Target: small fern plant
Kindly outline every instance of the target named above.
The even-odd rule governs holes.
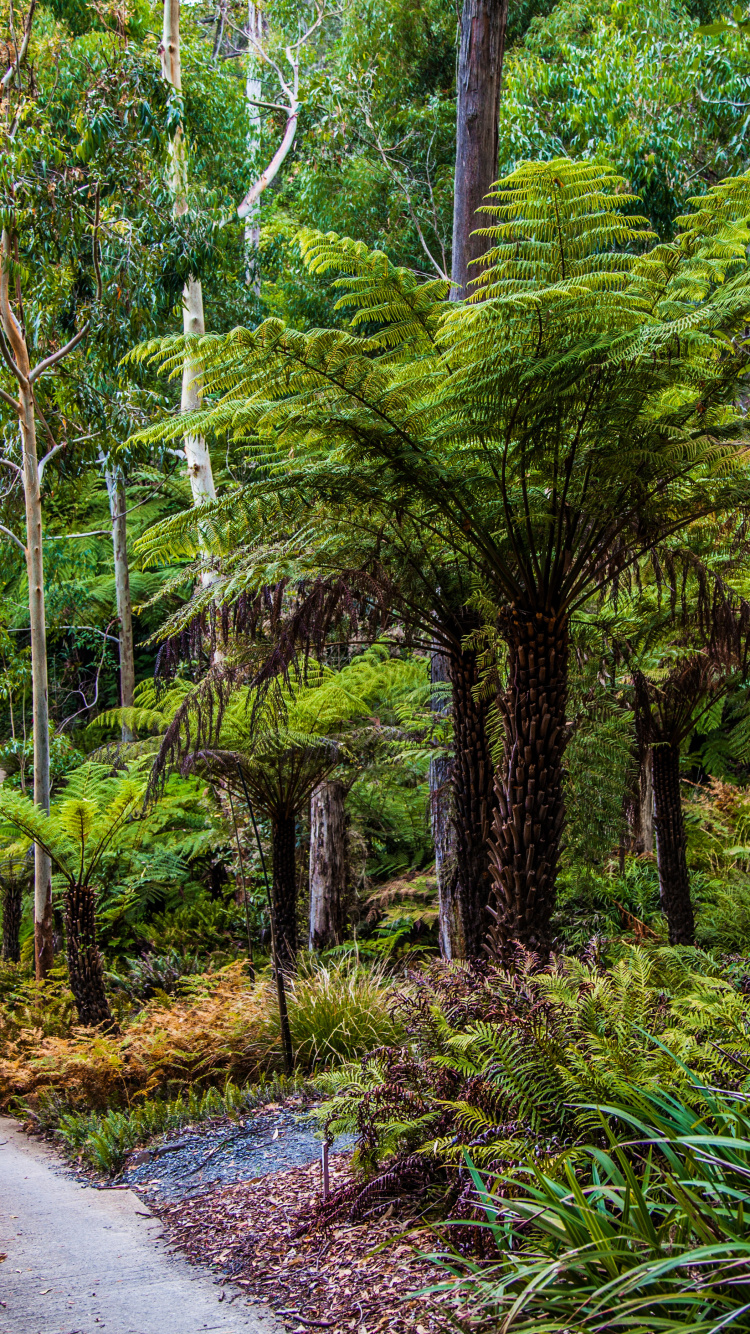
[[[96,937],[96,882],[105,854],[113,849],[130,821],[136,818],[143,801],[145,783],[130,775],[114,775],[104,766],[89,761],[73,773],[59,799],[53,803],[49,815],[34,804],[31,799],[4,786],[0,790],[0,831],[27,839],[46,851],[65,886],[65,914],[66,946],[69,980],[81,1024],[113,1026],[104,984],[104,974]]]

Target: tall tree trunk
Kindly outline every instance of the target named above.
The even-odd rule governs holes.
[[[15,872],[13,868],[9,866],[0,879],[3,888],[2,899],[3,920],[2,925],[2,960],[16,963],[20,961],[20,933],[22,909],[23,880]]]
[[[464,957],[475,958],[481,955],[489,927],[487,910],[492,890],[489,849],[489,838],[497,802],[494,789],[493,768],[486,726],[489,701],[475,698],[480,675],[475,649],[455,646],[451,651],[450,664],[453,709],[454,755],[452,780],[460,909],[464,951]],[[464,628],[468,634],[469,626],[464,621]]]
[[[680,793],[680,751],[678,745],[665,742],[653,746],[653,784],[656,824],[657,858],[662,908],[667,918],[670,945],[693,945],[695,941],[694,920],[686,856],[686,834]]]
[[[162,41],[160,51],[163,77],[179,96],[182,92],[180,44],[180,0],[164,0]],[[216,498],[210,456],[204,437],[186,433],[183,440],[194,506],[199,506]],[[183,125],[179,124],[169,145],[170,161],[170,181],[176,218],[182,216],[188,211],[188,184],[186,149]],[[183,289],[183,332],[186,337],[204,336],[205,330],[201,282],[196,276],[190,276]],[[201,363],[186,355],[183,367],[181,413],[185,414],[199,409],[201,405],[200,385]],[[206,571],[202,578],[205,586],[214,581],[211,572]]]
[[[345,785],[336,779],[322,781],[312,792],[310,803],[310,845],[309,868],[310,914],[309,946],[311,950],[320,950],[342,943],[345,930],[346,852]]]
[[[120,703],[123,708],[133,708],[135,676],[132,615],[127,548],[126,499],[125,485],[121,473],[107,469],[105,473],[111,513],[117,614],[119,627],[120,687]],[[134,734],[130,727],[122,723],[122,741],[127,742],[134,740]]]
[[[638,795],[639,814],[638,819],[638,837],[635,849],[638,854],[654,854],[654,798],[653,775],[653,752],[651,747],[646,745],[641,748],[639,768]]]
[[[555,882],[564,818],[562,759],[566,742],[566,709],[568,686],[569,636],[567,618],[515,609],[507,612],[504,633],[508,646],[508,682],[499,702],[504,723],[505,739],[503,772],[496,776],[498,807],[494,817],[490,851],[494,883],[495,921],[491,934],[492,943],[502,958],[516,943],[546,958],[551,944],[550,921],[555,902]]]
[[[477,275],[477,267],[470,264],[488,249],[488,238],[471,234],[478,228],[488,224],[489,220],[475,214],[496,179],[498,160],[498,112],[508,8],[508,0],[464,0],[461,17],[461,35],[457,76],[457,119],[453,225],[452,280],[458,286],[451,291],[452,299],[463,299],[468,293],[467,283]]]
[[[67,957],[69,981],[78,1012],[80,1023],[86,1025],[106,1024],[112,1028],[113,1022],[104,987],[103,967],[96,939],[95,906],[95,890],[88,886],[76,886],[67,891],[65,901],[65,920]]]
[[[286,971],[293,971],[296,966],[297,940],[297,927],[296,835],[296,820],[294,814],[283,812],[272,816],[272,898],[274,917],[276,949],[279,965]]]
[[[30,379],[31,369],[25,335],[10,305],[8,268],[11,245],[8,233],[3,231],[0,276],[0,311],[5,335],[12,351],[19,374],[18,412],[22,446],[26,531],[26,559],[28,583],[32,673],[32,700],[34,759],[34,802],[48,813],[50,804],[50,756],[42,514],[34,399]],[[36,976],[40,980],[47,976],[54,959],[53,923],[50,858],[37,844],[35,850],[35,892],[34,907]]]
[[[263,93],[259,62],[254,53],[253,41],[260,45],[262,37],[262,18],[261,11],[252,0],[248,0],[248,59],[246,77],[246,92],[248,125],[247,146],[248,159],[254,178],[259,174],[262,130],[260,103]],[[260,222],[260,195],[252,199],[244,219],[245,237],[246,273],[248,285],[253,287],[259,297],[261,288],[259,264]]]
[[[441,954],[446,960],[466,958],[457,853],[456,822],[453,797],[454,747],[449,755],[431,759],[429,769],[430,813],[431,827],[435,851],[436,876],[438,889],[439,935]],[[447,683],[450,679],[450,660],[447,653],[436,649],[431,656],[431,686]],[[448,701],[433,689],[432,700],[433,712],[447,713]]]

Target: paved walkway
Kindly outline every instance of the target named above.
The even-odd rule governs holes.
[[[264,1308],[246,1303],[242,1294],[228,1286],[223,1293],[208,1270],[199,1269],[168,1253],[159,1238],[161,1227],[158,1220],[139,1216],[148,1209],[131,1190],[99,1190],[81,1185],[65,1172],[51,1149],[22,1135],[14,1121],[0,1117],[0,1255],[5,1254],[0,1266],[0,1334],[181,1334],[200,1334],[204,1331],[234,1331],[246,1334],[282,1334],[282,1325]]]

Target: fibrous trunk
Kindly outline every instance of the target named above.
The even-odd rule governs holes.
[[[274,921],[273,925],[275,946],[278,964],[285,970],[293,970],[296,965],[297,939],[296,900],[297,895],[295,853],[296,849],[296,823],[294,814],[281,812],[273,816],[272,825],[273,875],[272,884],[272,893]]]
[[[2,956],[3,960],[16,963],[20,961],[20,931],[22,911],[22,897],[23,885],[21,879],[10,873],[4,882],[2,900],[3,919],[2,924]]]
[[[309,871],[310,909],[309,946],[311,950],[320,950],[343,942],[345,926],[346,856],[345,793],[344,784],[337,780],[325,780],[312,791],[310,802],[310,848]]]
[[[491,934],[492,942],[499,955],[509,955],[517,944],[545,958],[551,946],[550,921],[555,902],[555,882],[564,818],[562,757],[567,739],[565,714],[568,688],[569,639],[567,617],[515,609],[506,614],[503,631],[508,647],[508,681],[499,703],[505,729],[503,771],[496,776],[498,807],[494,817],[490,849],[493,876],[495,922]]]
[[[489,838],[497,802],[494,790],[492,763],[486,725],[489,701],[478,697],[479,671],[476,650],[455,645],[450,652],[454,743],[454,756],[452,780],[458,875],[458,890],[465,958],[479,957],[483,949],[489,925],[487,910],[492,888],[489,851]]]
[[[88,886],[76,886],[66,892],[65,915],[67,958],[70,988],[73,994],[81,1023],[87,1025],[106,1024],[111,1027],[113,1022],[105,991],[102,962],[96,939],[95,906],[95,890]]]
[[[135,678],[132,616],[127,549],[126,510],[126,495],[124,482],[121,475],[108,470],[105,474],[111,509],[116,598],[119,632],[120,678],[120,702],[122,708],[133,708]],[[122,723],[122,741],[128,742],[133,740],[133,733],[129,726]]]
[[[469,266],[488,249],[488,238],[471,234],[491,221],[476,212],[496,179],[498,160],[498,112],[508,7],[508,0],[464,0],[461,16],[461,34],[457,78],[457,125],[454,194],[452,265],[451,277],[456,285],[451,294],[455,300],[467,296],[467,282],[478,273],[476,266]]]
[[[681,801],[679,764],[680,754],[678,745],[665,742],[653,746],[653,780],[658,868],[662,909],[667,918],[670,945],[693,945],[695,940],[694,920],[686,856],[686,834]]]

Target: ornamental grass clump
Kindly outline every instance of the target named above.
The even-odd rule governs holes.
[[[456,1286],[472,1316],[471,1327],[478,1334],[503,1330],[503,1334],[587,1334],[606,1330],[610,1334],[718,1334],[719,1330],[750,1331],[750,1240],[746,1224],[750,1205],[750,1116],[744,1095],[717,1094],[694,1079],[691,1102],[630,1086],[619,1105],[599,1113],[601,1146],[593,1143],[564,1154],[551,1173],[529,1159],[511,1174],[485,1178],[470,1164],[476,1202],[499,1256],[486,1264],[471,1263],[456,1255],[440,1257],[459,1278]],[[703,1103],[700,1116],[689,1103]]]
[[[373,1049],[403,1041],[404,1028],[393,1012],[395,993],[394,985],[383,966],[364,964],[358,957],[349,955],[329,964],[321,964],[311,960],[304,962],[288,986],[289,1017],[296,1062],[299,1067],[313,1069],[364,1056]]]

